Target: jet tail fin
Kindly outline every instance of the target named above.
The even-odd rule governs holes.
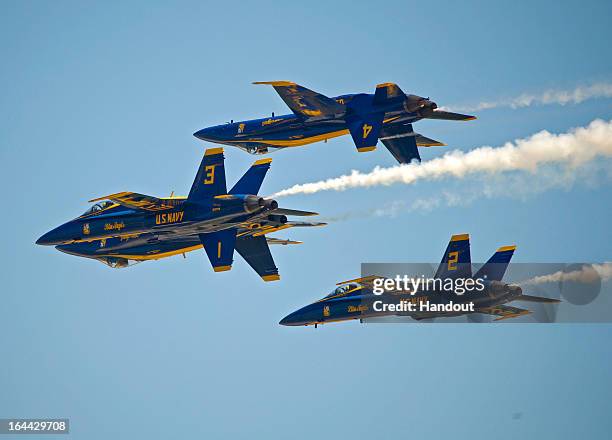
[[[231,269],[233,261],[233,255],[236,244],[236,229],[227,229],[211,233],[199,234],[199,238],[202,243],[215,272],[227,271]]]
[[[508,265],[514,253],[516,246],[505,246],[499,248],[487,262],[477,272],[473,278],[479,278],[486,279],[490,281],[501,281],[506,271]]]
[[[390,100],[398,98],[404,99],[407,97],[397,84],[393,83],[383,83],[378,85],[377,84],[373,104],[383,104]]]
[[[211,204],[214,197],[218,195],[222,195],[227,194],[224,161],[223,148],[214,148],[206,150],[186,201],[207,204]]]
[[[375,150],[378,139],[383,125],[384,113],[372,113],[349,118],[347,121],[348,128],[358,152],[366,152]]]
[[[469,234],[459,234],[452,236],[434,278],[439,279],[446,279],[471,278],[471,260],[470,251]]]
[[[275,281],[280,279],[278,272],[278,268],[276,267],[268,245],[267,239],[263,236],[240,238],[236,243],[236,250],[245,260],[258,274],[264,281]]]
[[[238,181],[229,192],[229,194],[242,194],[257,195],[259,191],[267,172],[270,168],[270,164],[273,160],[269,158],[265,158],[256,161]]]

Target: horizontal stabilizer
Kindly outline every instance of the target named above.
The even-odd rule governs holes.
[[[446,144],[426,137],[417,133],[415,136],[416,145],[419,146],[425,147],[436,146],[446,146]]]
[[[266,238],[262,236],[242,238],[236,242],[236,249],[238,252],[245,260],[260,276],[265,281],[275,281],[280,279],[277,268],[270,252]]]
[[[513,301],[538,302],[536,303],[560,303],[561,301],[557,299],[547,298],[528,295],[521,295],[514,298]]]
[[[330,116],[334,116],[344,114],[346,110],[345,106],[326,96],[308,89],[290,81],[265,81],[261,82],[255,82],[252,84],[265,84],[272,85],[276,91],[287,105],[296,115],[308,118],[316,118]]]
[[[173,203],[167,200],[163,200],[155,197],[132,192],[121,192],[89,200],[89,202],[95,202],[103,200],[108,200],[128,208],[150,211],[157,211],[170,209],[174,207]]]
[[[312,216],[319,215],[318,213],[314,212],[305,211],[289,209],[282,208],[278,208],[274,210],[274,214],[284,215],[303,216]]]
[[[476,309],[476,312],[495,316],[499,316],[493,321],[497,321],[512,318],[523,316],[531,313],[531,311],[511,306],[503,305],[493,306],[495,307],[482,308]]]
[[[435,110],[422,115],[423,117],[429,119],[449,120],[462,121],[467,121],[476,119],[476,116],[462,114],[439,110]]]

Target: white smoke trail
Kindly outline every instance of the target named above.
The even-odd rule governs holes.
[[[428,213],[436,209],[447,207],[467,207],[478,201],[485,199],[502,198],[517,199],[525,201],[545,192],[559,189],[568,190],[577,185],[593,188],[612,182],[612,160],[606,159],[597,162],[593,161],[578,168],[569,168],[556,165],[549,165],[541,167],[537,174],[520,172],[501,174],[494,176],[485,175],[478,178],[466,180],[461,186],[448,189],[438,190],[430,196],[419,194],[416,198],[409,200],[396,200],[375,209],[366,210],[362,211],[361,217],[370,216],[395,218],[403,212],[416,212],[421,214]]]
[[[542,93],[536,94],[532,94],[524,93],[518,96],[510,98],[491,101],[482,101],[475,105],[459,106],[453,106],[444,109],[450,110],[468,112],[472,112],[503,107],[508,107],[514,109],[528,107],[534,105],[559,104],[557,105],[578,104],[587,100],[599,98],[612,98],[612,83],[602,82],[593,84],[586,86],[579,86],[571,90],[548,90]]]
[[[579,282],[588,284],[597,281],[599,278],[602,282],[606,282],[612,279],[612,263],[608,262],[601,264],[593,264],[585,265],[579,270],[572,271],[568,272],[558,271],[552,274],[538,276],[522,282],[519,284],[526,285],[535,285],[547,283],[555,283],[569,281]]]
[[[402,183],[408,185],[423,180],[433,180],[449,177],[461,178],[480,174],[488,176],[510,171],[527,171],[533,173],[537,172],[539,167],[549,164],[562,164],[570,168],[576,168],[599,157],[612,157],[612,121],[594,120],[588,126],[573,129],[566,133],[558,134],[542,131],[527,138],[509,142],[500,147],[483,146],[467,152],[456,150],[450,152],[441,157],[418,164],[414,163],[385,168],[377,167],[367,174],[354,170],[349,174],[321,181],[296,185],[278,192],[273,197],[280,197],[301,194],[311,194],[323,191],[342,191],[352,188],[361,188]]]

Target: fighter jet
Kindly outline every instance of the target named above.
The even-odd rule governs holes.
[[[235,248],[264,281],[274,281],[280,278],[269,249],[268,244],[296,244],[301,242],[265,237],[269,233],[293,227],[321,226],[326,223],[296,222],[287,220],[287,215],[304,216],[318,215],[312,212],[280,208],[275,200],[257,195],[266,174],[270,167],[271,159],[261,159],[255,162],[228,193],[226,187],[223,148],[213,148],[206,151],[190,191],[187,197],[156,197],[130,192],[122,192],[90,200],[96,203],[80,216],[48,232],[38,239],[36,243],[42,245],[55,245],[58,250],[73,255],[95,259],[115,268],[122,268],[142,261],[159,259],[192,251],[203,247],[215,272],[231,270]]]
[[[331,322],[386,316],[407,316],[416,320],[463,315],[477,313],[496,316],[496,320],[518,317],[532,312],[506,304],[513,301],[549,303],[559,303],[556,299],[524,295],[520,286],[502,282],[503,276],[517,246],[506,246],[499,248],[489,260],[472,276],[469,237],[468,233],[452,236],[435,276],[426,283],[424,277],[421,284],[418,277],[399,288],[393,282],[390,289],[377,290],[393,279],[373,275],[338,283],[336,288],[327,296],[288,315],[280,321],[281,325],[292,326],[315,325]],[[473,286],[468,293],[464,288],[469,284]]]
[[[254,82],[254,84],[271,84],[293,113],[287,115],[266,117],[259,119],[234,122],[202,129],[193,134],[199,139],[238,147],[252,154],[264,154],[277,149],[306,145],[314,142],[323,141],[350,133],[358,152],[374,151],[379,138],[399,163],[409,163],[413,160],[421,161],[418,147],[444,146],[444,143],[425,137],[413,131],[412,123],[422,119],[435,119],[464,121],[476,119],[472,116],[438,110],[436,103],[427,98],[411,94],[407,95],[394,83],[378,84],[374,94],[348,94],[330,98],[289,81]]]

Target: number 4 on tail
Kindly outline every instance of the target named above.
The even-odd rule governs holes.
[[[372,130],[373,128],[371,125],[365,124],[362,126],[363,132],[363,139],[366,139]]]

